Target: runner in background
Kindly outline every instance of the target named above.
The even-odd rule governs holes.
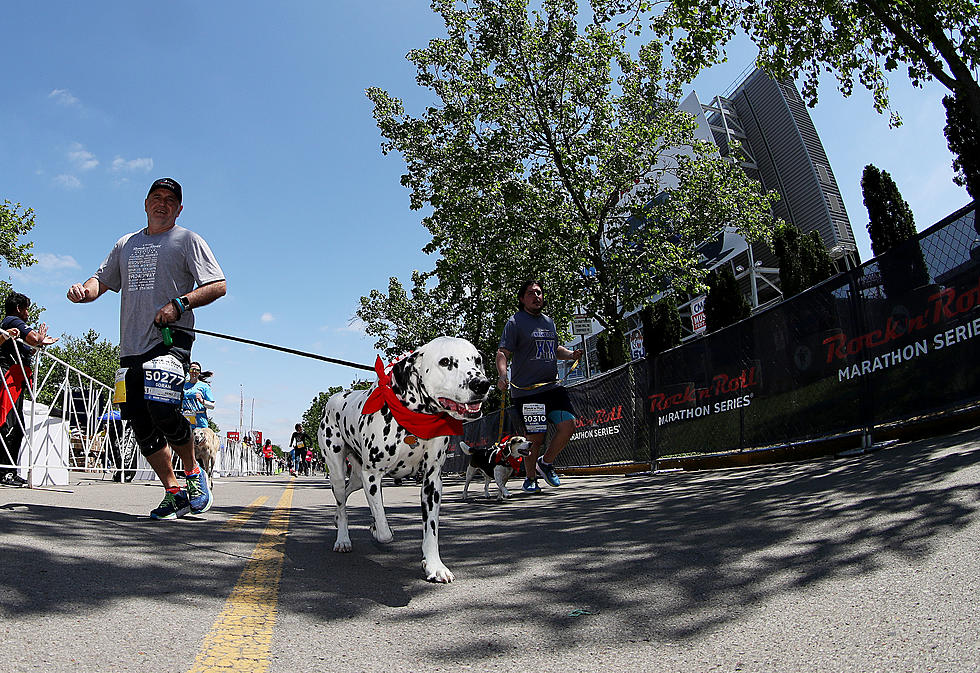
[[[189,370],[189,380],[183,385],[182,412],[184,416],[194,428],[208,428],[208,412],[215,408],[215,402],[212,388],[207,379],[214,373],[210,372],[202,373],[201,363],[197,362],[191,362]]]
[[[290,454],[293,466],[294,473],[304,470],[306,449],[310,444],[309,436],[304,432],[301,424],[297,423],[294,431],[291,436],[289,445],[292,449]]]

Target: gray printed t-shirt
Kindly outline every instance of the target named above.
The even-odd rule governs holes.
[[[121,293],[120,326],[120,348],[122,357],[144,354],[163,341],[161,332],[153,323],[157,311],[173,299],[185,295],[198,286],[225,279],[224,275],[210,248],[200,235],[176,225],[167,231],[156,235],[148,235],[145,229],[120,238],[94,276],[112,290]],[[192,311],[187,311],[172,325],[194,328],[194,316]]]
[[[526,387],[547,381],[555,381],[557,377],[557,335],[555,325],[551,318],[543,314],[534,316],[521,309],[506,322],[498,348],[505,349],[513,354],[511,365],[511,380],[514,386]],[[510,391],[513,398],[518,398],[553,389],[558,384],[553,384],[526,391],[511,387]]]

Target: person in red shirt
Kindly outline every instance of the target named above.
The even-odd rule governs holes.
[[[272,446],[271,439],[267,439],[262,449],[262,454],[265,459],[266,467],[265,473],[271,476],[273,473],[273,465],[274,451]]]

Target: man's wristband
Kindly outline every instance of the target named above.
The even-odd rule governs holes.
[[[178,317],[188,310],[189,310],[189,301],[186,296],[171,299],[171,304],[174,306],[178,313]]]

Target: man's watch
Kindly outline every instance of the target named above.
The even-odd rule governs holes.
[[[183,296],[173,299],[171,302],[178,311],[178,317],[188,310],[190,309],[188,297]]]

